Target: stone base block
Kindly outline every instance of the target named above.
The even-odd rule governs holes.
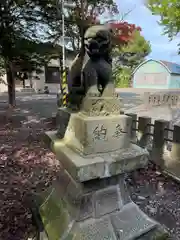
[[[66,139],[59,139],[56,134],[57,133],[52,131],[50,132],[46,132],[46,140],[51,149],[55,154],[57,158],[61,163],[66,170],[76,179],[81,182],[87,181],[92,179],[109,177],[115,175],[127,172],[129,172],[138,168],[142,168],[147,165],[149,158],[149,154],[147,150],[143,149],[138,146],[133,144],[129,145],[129,147],[115,151],[101,154],[96,154],[84,155],[79,153],[68,147],[66,143]]]
[[[41,196],[43,202],[39,208],[40,215],[48,237],[48,240],[70,239],[81,240],[102,240],[106,239],[119,240],[146,239],[147,238],[139,238],[150,232],[151,230],[155,232],[158,224],[142,212],[136,204],[131,201],[127,191],[123,175],[105,179],[91,181],[84,183],[79,183],[73,179],[71,177],[67,172],[62,169],[58,180],[45,192]]]
[[[66,132],[64,138],[68,146],[75,150],[81,152],[86,155],[90,154],[101,153],[112,151],[119,149],[126,148],[130,145],[130,137],[132,118],[125,115],[115,115],[103,117],[104,116],[89,117],[79,113],[77,114],[71,114]]]
[[[180,160],[172,158],[171,152],[165,151],[167,152],[163,152],[165,153],[161,155],[161,157],[157,154],[158,155],[154,154],[153,156],[153,153],[151,149],[150,150],[150,158],[155,164],[161,168],[165,175],[167,175],[171,177],[175,180],[179,182],[180,182]]]
[[[90,116],[102,116],[115,115],[119,115],[122,108],[122,98],[119,97],[118,94],[115,94],[111,96],[97,97],[86,97],[83,102],[81,108],[81,110],[85,115]]]
[[[167,161],[165,165],[164,164],[163,169],[164,173],[168,175],[177,181],[180,182],[180,162],[178,161],[174,161],[174,160],[170,158],[169,160],[168,158],[169,162]]]
[[[75,111],[72,111],[67,108],[65,108],[61,107],[60,109],[59,107],[56,115],[56,120],[57,130],[58,128],[57,133],[59,138],[63,138],[67,128],[71,114],[75,113],[73,112]]]

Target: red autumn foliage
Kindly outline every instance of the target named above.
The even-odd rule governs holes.
[[[116,45],[124,45],[128,43],[128,42],[132,40],[134,31],[141,31],[141,29],[140,27],[135,25],[136,24],[131,24],[125,21],[107,21],[109,22],[104,24],[107,24],[113,31],[113,43]],[[98,17],[99,15],[99,13],[95,11],[88,11],[88,9],[84,12],[84,16],[82,16],[81,9],[80,7],[76,7],[75,12],[75,17],[76,21],[79,26],[79,28],[81,28],[83,23],[84,30],[91,26],[95,24],[100,24],[100,21]],[[82,18],[84,19],[82,22]]]
[[[134,31],[141,31],[142,29],[138,26],[134,25],[136,24],[131,24],[127,22],[118,22],[111,21],[113,22],[108,22],[108,24],[107,24],[113,31],[113,43],[116,45],[124,45],[126,44],[133,39],[133,35]],[[95,24],[99,24],[100,22],[96,15],[94,16],[86,16],[86,20],[88,24],[88,26],[91,25]]]
[[[136,26],[135,24],[131,24],[127,22],[110,22],[108,24],[113,31],[114,35],[114,43],[118,45],[124,45],[128,43],[128,42],[132,40],[134,31],[141,31],[141,28]]]

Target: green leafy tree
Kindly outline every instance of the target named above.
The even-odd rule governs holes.
[[[177,36],[180,31],[180,1],[178,0],[147,0],[146,5],[152,12],[153,15],[159,15],[160,17],[160,19],[159,24],[163,26],[164,26],[164,33],[168,35],[171,40],[174,36]]]
[[[4,0],[0,2],[0,34],[1,32],[0,41],[0,56],[2,60],[2,64],[7,76],[7,80],[9,97],[9,105],[15,105],[15,74],[17,70],[17,66],[19,63],[30,66],[33,70],[40,63],[42,63],[42,56],[44,56],[40,50],[44,51],[42,46],[37,45],[46,40],[49,29],[49,23],[54,16],[57,15],[57,10],[50,15],[46,15],[46,10],[48,5],[51,11],[54,5],[54,10],[56,10],[56,0],[47,0],[43,1],[37,0]]]
[[[104,13],[108,13],[112,15],[114,15],[118,13],[118,9],[116,4],[115,1],[111,0],[88,0],[84,1],[82,0],[80,1],[76,0],[71,4],[66,4],[69,3],[65,1],[65,7],[63,12],[65,16],[65,33],[66,37],[68,40],[74,51],[78,52],[83,42],[83,37],[84,33],[88,26],[89,26],[97,22],[98,17]],[[58,16],[60,16],[60,18],[56,16],[55,15],[54,21],[51,22],[51,31],[49,31],[49,35],[50,39],[59,41],[58,40],[61,38],[62,34],[62,25],[61,27],[62,22],[61,20],[62,12],[61,5],[59,5],[58,10]],[[47,16],[52,14],[52,10],[48,7],[47,11],[46,9]]]
[[[47,64],[53,58],[59,58],[62,52],[62,47],[57,45],[53,45],[53,44],[49,42],[43,43],[39,43],[25,39],[21,39],[21,55],[13,61],[14,74],[16,78],[23,81],[23,85],[25,86],[25,79],[29,78],[31,87],[32,87],[32,83],[31,78],[32,75],[38,79],[38,74],[42,73],[43,72],[42,67]]]
[[[65,4],[66,8],[64,9],[65,19],[65,37],[70,39],[70,44],[72,47],[74,52],[76,53],[80,51],[80,64],[82,64],[82,58],[84,54],[83,38],[85,30],[90,26],[94,24],[99,23],[99,17],[104,13],[108,13],[112,16],[118,14],[118,9],[116,3],[112,0],[98,0],[77,1],[77,0],[72,3],[74,3],[74,7]],[[111,19],[108,23],[112,30],[114,34],[113,39],[113,46],[118,46],[118,50],[124,46],[126,46],[129,41],[134,38],[134,34],[131,34],[136,30],[141,31],[141,29],[133,24],[130,24],[122,19],[119,21],[111,21]],[[61,19],[57,20],[54,18],[50,25],[51,31],[49,31],[49,38],[53,41],[57,42],[61,39],[62,33],[62,27],[60,27]],[[46,13],[51,15],[51,9],[46,9]],[[58,16],[62,15],[62,9],[58,8],[59,12]]]
[[[81,1],[75,0],[77,1],[73,1],[73,5],[65,2],[65,7],[63,12],[65,16],[65,33],[66,39],[69,39],[69,42],[75,52],[77,52],[81,49],[83,49],[83,38],[85,30],[90,26],[94,24],[99,24],[101,15],[106,13],[113,17],[119,13],[117,5],[114,0],[85,0],[87,1],[79,0]],[[116,39],[116,44],[122,45],[128,42],[130,38],[131,34],[135,29],[140,29],[133,24],[129,24],[121,19],[120,21],[116,22],[109,20],[109,25],[114,31]],[[62,23],[61,18],[57,21],[56,18],[50,23],[51,27],[51,31],[49,31],[49,37],[52,41],[61,39],[62,34],[62,30],[61,23]],[[58,16],[62,15],[62,10],[59,5]],[[46,11],[48,14],[48,9]],[[51,10],[50,13],[51,15]]]
[[[114,58],[113,67],[113,74],[116,84],[116,86],[128,87],[130,84],[132,71],[142,62],[143,62],[145,58],[151,51],[151,47],[149,42],[145,40],[145,38],[141,35],[140,31],[135,31],[132,40],[126,45],[121,47],[121,46],[115,48],[113,54],[113,60]]]
[[[123,88],[128,88],[130,84],[131,76],[131,69],[127,67],[121,67],[121,69],[120,67],[116,73],[116,76],[114,73],[114,78],[116,86],[116,87]]]
[[[118,12],[116,4],[111,0],[97,0],[99,1],[91,0],[78,2],[78,0],[74,1],[75,6],[72,8],[61,9],[61,1],[53,0],[4,0],[0,2],[0,31],[1,35],[0,40],[0,54],[7,77],[8,90],[9,96],[9,105],[15,105],[15,78],[17,70],[17,66],[21,65],[25,65],[29,72],[37,66],[37,63],[41,62],[39,50],[36,46],[41,43],[49,39],[50,42],[54,44],[60,42],[60,38],[62,34],[62,9],[65,14],[66,12],[65,21],[65,35],[71,39],[74,50],[79,50],[82,42],[84,31],[89,25],[93,24],[97,16],[107,12],[114,14]]]
[[[1,35],[0,40],[0,55],[7,76],[7,80],[9,97],[9,105],[15,105],[15,77],[17,77],[17,72],[24,71],[32,72],[39,67],[39,65],[44,64],[44,60],[47,60],[47,50],[49,55],[49,49],[46,43],[46,50],[41,44],[49,39],[51,45],[58,43],[62,34],[62,15],[61,2],[56,0],[4,0],[0,2],[0,31]],[[83,49],[82,45],[84,32],[88,26],[97,22],[98,16],[106,12],[113,14],[118,13],[117,4],[112,0],[100,0],[96,1],[94,0],[82,1],[80,2],[76,0],[74,8],[68,8],[62,10],[66,13],[65,22],[65,32],[66,36],[71,38],[74,50],[79,50],[80,46]],[[129,38],[129,34],[135,27],[135,25],[130,26],[127,23],[119,25],[125,35],[126,43]],[[119,39],[121,43],[125,40]]]

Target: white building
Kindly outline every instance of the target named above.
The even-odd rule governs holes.
[[[57,93],[60,89],[61,76],[60,71],[60,60],[58,59],[53,59],[49,62],[48,66],[42,68],[42,73],[38,74],[32,74],[31,82],[30,79],[26,80],[25,79],[25,84],[26,88],[30,88],[30,82],[32,83],[32,87],[35,91],[36,92],[43,92],[45,86],[47,86],[51,94],[52,93]],[[8,91],[7,84],[6,75],[4,75],[1,79],[4,81],[0,81],[0,93],[2,92],[6,92]],[[68,56],[66,56],[66,66],[69,67],[74,58],[74,55],[72,54],[68,54]],[[16,79],[16,89],[17,91],[21,91],[23,89],[22,82],[23,81],[17,81]]]
[[[61,80],[60,67],[60,61],[56,59],[52,59],[48,65],[49,66],[44,67],[41,74],[36,75],[32,76],[32,87],[35,91],[36,92],[43,92],[45,86],[47,86],[51,94],[52,93],[57,93],[60,89]],[[69,67],[73,59],[73,57],[66,60],[66,66]],[[30,81],[29,79],[25,81],[25,83],[26,87],[30,87]]]

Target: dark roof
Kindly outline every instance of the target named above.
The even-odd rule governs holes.
[[[180,75],[180,64],[175,63],[167,61],[161,60],[159,61],[164,64],[169,70],[171,74],[176,74]]]

